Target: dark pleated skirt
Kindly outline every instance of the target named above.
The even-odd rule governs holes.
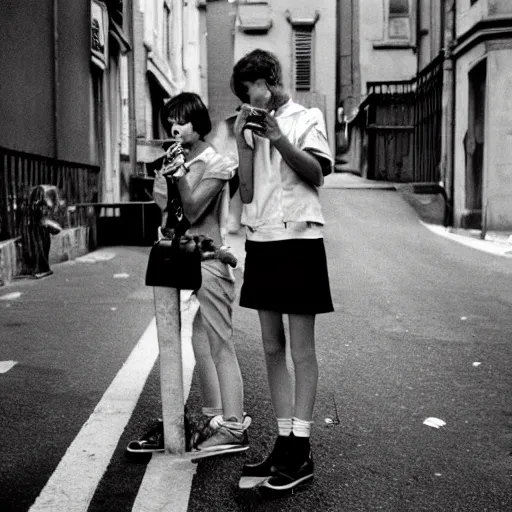
[[[245,241],[246,253],[244,279],[240,294],[240,305],[247,308],[295,314],[316,314],[334,311],[330,289],[325,248],[323,238],[317,239],[295,239],[265,242]]]

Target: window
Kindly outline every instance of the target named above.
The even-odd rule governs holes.
[[[303,26],[305,27],[295,26],[293,32],[294,69],[294,76],[295,90],[300,91],[310,91],[312,88],[312,53],[313,31],[312,26]]]
[[[389,40],[410,40],[411,35],[410,12],[409,0],[389,0],[389,4],[387,34]]]
[[[105,129],[104,114],[105,105],[104,100],[104,75],[103,70],[93,65],[90,67],[91,71],[91,122],[90,126],[91,156],[91,160],[94,164],[102,166],[104,162],[105,142],[104,131]]]
[[[315,11],[314,17],[310,18],[294,18],[288,9],[284,15],[292,27],[293,65],[293,79],[295,90],[307,92],[314,88],[314,75],[313,77],[314,62],[313,58],[314,52],[313,44],[314,28],[320,16],[319,11]]]

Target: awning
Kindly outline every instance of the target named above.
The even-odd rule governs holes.
[[[131,48],[129,40],[127,36],[121,27],[115,22],[114,22],[111,17],[109,25],[109,33],[115,40],[118,44],[122,55],[126,55],[125,54],[132,49]]]
[[[238,7],[238,18],[240,30],[247,33],[256,32],[260,33],[263,32],[267,32],[272,26],[272,16],[270,7],[267,2],[260,2],[262,3],[239,4]]]
[[[157,82],[161,88],[165,91],[166,95],[171,97],[179,93],[183,88],[185,84],[178,83],[173,79],[171,70],[169,64],[159,57],[155,52],[151,51],[147,57],[147,72],[151,74]]]

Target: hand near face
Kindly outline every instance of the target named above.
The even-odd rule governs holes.
[[[267,138],[271,141],[276,141],[283,135],[273,112],[269,112],[265,109],[257,108],[244,104],[241,109],[234,126],[235,135],[243,136],[243,130],[250,130],[262,137]]]
[[[264,130],[261,136],[268,138],[272,142],[274,142],[281,138],[283,134],[273,113],[266,112],[265,117],[264,126]]]
[[[248,116],[249,116],[252,110],[251,106],[247,104],[242,104],[234,125],[234,132],[236,137],[243,137],[243,133],[244,127],[247,121]]]
[[[170,145],[166,152],[166,157],[168,162],[170,163],[174,161],[179,155],[183,155],[184,153],[183,147],[180,142],[174,142],[174,143]]]
[[[172,175],[182,167],[185,161],[185,157],[184,150],[182,146],[179,142],[176,142],[167,149],[163,164],[162,173],[164,175]]]

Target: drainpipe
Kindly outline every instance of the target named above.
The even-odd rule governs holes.
[[[53,132],[54,158],[58,159],[59,155],[58,138],[59,110],[59,92],[60,88],[59,77],[59,65],[58,61],[59,53],[58,12],[58,4],[59,0],[53,0],[53,75],[53,85],[54,121]]]
[[[445,116],[445,121],[443,125],[442,149],[443,173],[441,179],[446,190],[450,207],[450,217],[448,220],[448,225],[453,225],[454,175],[454,148],[455,114],[455,71],[454,60],[452,56],[452,49],[456,40],[456,0],[450,0],[445,3],[445,10],[444,14],[445,18],[444,27],[444,45],[445,57],[443,65],[443,109]]]
[[[131,50],[127,53],[128,95],[129,132],[129,155],[131,171],[132,176],[137,174],[137,138],[136,115],[135,90],[135,56],[136,42],[134,39],[134,0],[126,0],[127,15],[126,16],[126,24],[128,35],[131,45]]]

